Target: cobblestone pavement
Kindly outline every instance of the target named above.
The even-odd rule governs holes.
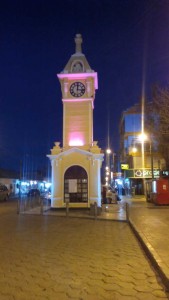
[[[34,215],[19,215],[15,214],[11,214],[1,215],[0,224],[1,255],[0,264],[0,300],[65,300],[69,299],[90,300],[120,300],[145,299],[149,300],[162,299],[168,299],[160,280],[155,273],[127,223],[123,222],[96,220],[50,216]]]

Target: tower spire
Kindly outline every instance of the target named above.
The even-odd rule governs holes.
[[[76,50],[75,48],[76,51],[74,52],[78,53],[82,53],[82,49],[81,45],[83,40],[82,41],[82,37],[81,34],[76,34],[75,38]]]

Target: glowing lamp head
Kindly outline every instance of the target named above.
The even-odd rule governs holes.
[[[136,153],[137,152],[137,148],[135,147],[133,147],[132,150],[133,153]]]
[[[108,154],[112,153],[111,152],[111,149],[107,149],[106,152]]]
[[[144,133],[143,133],[138,136],[138,137],[141,142],[147,141],[148,139],[147,135]]]

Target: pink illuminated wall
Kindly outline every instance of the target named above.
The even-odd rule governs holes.
[[[73,132],[75,133],[70,133],[69,138],[69,146],[83,146],[84,144],[83,138],[81,133],[79,132]]]
[[[63,117],[63,147],[67,146],[74,147],[83,146],[92,144],[93,140],[93,112],[94,106],[95,90],[98,89],[98,81],[96,72],[89,72],[84,73],[62,73],[57,75],[62,85]],[[86,87],[86,93],[82,97],[76,98],[71,95],[69,90],[70,86],[74,80],[82,80]]]
[[[64,101],[64,116],[65,116],[64,120],[63,135],[63,145],[66,146],[76,147],[80,146],[84,146],[92,143],[92,136],[93,138],[92,131],[92,119],[92,114],[93,110],[92,107],[91,102],[87,101],[83,101],[79,100],[81,101],[71,102],[67,101],[66,104]]]

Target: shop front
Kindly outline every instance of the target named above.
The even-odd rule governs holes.
[[[150,168],[144,168],[146,169],[140,168],[138,169],[129,169],[124,171],[125,184],[126,184],[128,189],[130,190],[130,194],[133,195],[144,195],[145,193],[145,185],[148,180],[152,179],[152,172]],[[154,169],[153,171],[153,175],[154,179],[156,179],[160,177],[160,170],[158,169]]]

